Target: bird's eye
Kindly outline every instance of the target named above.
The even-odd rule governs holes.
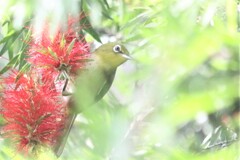
[[[121,46],[120,45],[116,45],[113,47],[113,51],[116,53],[121,53],[122,51],[121,50]]]

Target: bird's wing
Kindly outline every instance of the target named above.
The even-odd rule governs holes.
[[[98,75],[98,77],[101,77],[100,80],[101,83],[96,83],[100,85],[96,87],[99,88],[93,92],[95,94],[94,100],[93,104],[94,103],[100,100],[107,92],[111,86],[114,78],[115,76],[116,70],[111,71],[113,72],[109,72],[103,73],[103,75]],[[62,153],[71,129],[76,118],[77,114],[73,113],[70,113],[65,124],[65,129],[63,135],[59,141],[57,143],[54,149],[54,151],[57,157],[59,157]],[[82,85],[83,84],[90,84],[86,82],[90,81],[89,80],[89,76],[87,75],[85,76],[84,76],[82,80],[84,80],[83,83],[79,83]],[[72,100],[71,98],[68,105],[70,106],[74,106],[75,105]],[[94,75],[91,74],[90,79],[93,78]],[[99,74],[102,74],[101,71]],[[92,92],[88,92],[91,93],[93,93]],[[94,80],[96,80],[95,78]]]
[[[110,73],[112,74],[106,73],[104,74],[104,78],[105,80],[100,87],[95,97],[95,102],[96,102],[103,98],[103,96],[107,93],[111,86],[113,82],[115,76],[116,70],[115,70]]]

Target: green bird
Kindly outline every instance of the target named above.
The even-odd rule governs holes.
[[[112,42],[110,43],[104,44],[95,50],[91,55],[91,60],[86,67],[86,70],[80,72],[78,77],[75,81],[75,90],[73,95],[70,99],[68,104],[70,112],[66,122],[65,130],[62,138],[59,140],[54,148],[54,152],[58,158],[62,153],[72,126],[78,113],[80,113],[93,104],[97,102],[102,99],[104,95],[108,92],[113,82],[118,66],[119,66],[128,60],[132,59],[129,54],[128,50],[121,44],[116,42]],[[65,85],[64,91],[66,87]]]

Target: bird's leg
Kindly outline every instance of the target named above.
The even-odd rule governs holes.
[[[61,91],[66,91],[66,88],[69,80],[67,78],[63,87],[63,90]]]
[[[70,92],[66,91],[67,86],[70,78],[66,72],[67,71],[64,71],[62,72],[65,79],[65,83],[63,87],[62,94],[64,96],[70,96],[73,94]]]

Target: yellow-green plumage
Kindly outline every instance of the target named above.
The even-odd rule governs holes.
[[[65,134],[61,140],[56,146],[54,150],[57,156],[60,156],[64,148],[69,133],[77,114],[83,111],[91,105],[95,103],[101,99],[107,92],[111,86],[116,72],[117,67],[126,61],[131,58],[127,49],[122,45],[118,43],[114,42],[115,43],[108,43],[101,46],[94,51],[91,56],[92,61],[88,65],[86,70],[80,72],[79,76],[75,83],[76,88],[74,94],[71,98],[69,102],[69,106],[71,110],[68,118],[66,122]]]

